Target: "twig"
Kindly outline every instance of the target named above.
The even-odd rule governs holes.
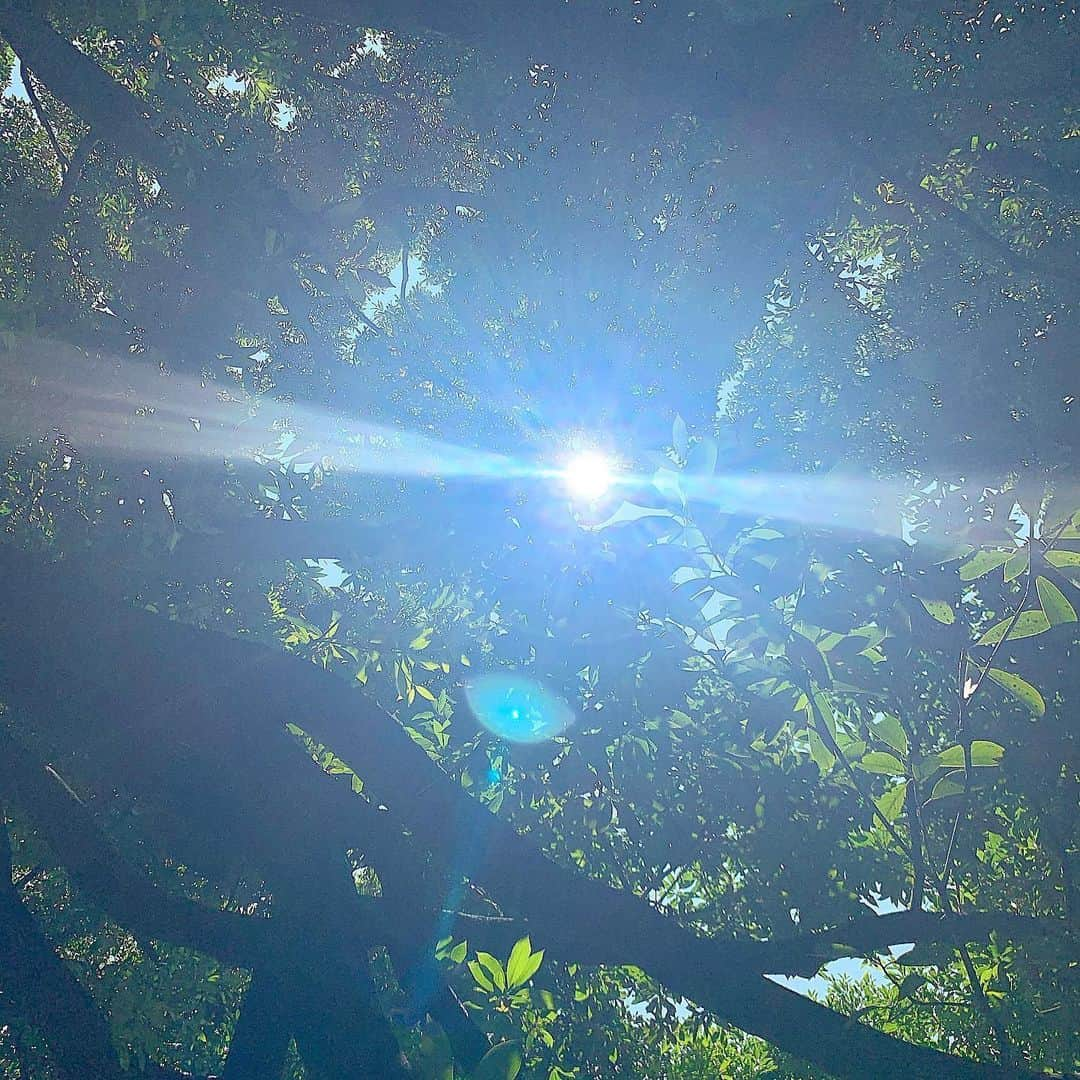
[[[815,699],[812,680],[808,690],[804,690],[807,694],[819,733],[832,753],[841,763],[860,799],[869,806],[873,814],[882,824],[890,836],[907,856],[911,857],[911,852],[891,822],[881,813],[873,799],[864,791],[852,766],[837,743],[823,717]]]
[[[21,69],[28,98],[38,121],[46,133],[58,162],[60,176],[62,183],[70,167],[70,160],[62,149],[56,134],[34,87],[34,77],[26,65],[22,64]]]

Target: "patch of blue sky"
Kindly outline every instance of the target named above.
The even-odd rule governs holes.
[[[3,91],[2,97],[26,101],[30,100],[23,80],[20,61],[16,59],[12,67],[8,82]]]

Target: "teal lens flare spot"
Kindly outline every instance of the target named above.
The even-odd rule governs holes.
[[[515,674],[493,674],[481,678],[466,688],[466,695],[470,708],[480,723],[495,735],[510,742],[525,743],[537,743],[553,738],[566,730],[574,721],[574,712],[567,703],[534,680]]]

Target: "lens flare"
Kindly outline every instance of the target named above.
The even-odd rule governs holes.
[[[591,500],[598,499],[608,491],[615,482],[615,478],[611,462],[601,453],[594,451],[586,451],[575,456],[567,464],[563,471],[564,482],[572,495],[580,499]]]
[[[575,720],[574,712],[566,702],[534,680],[515,674],[502,673],[483,676],[466,688],[466,696],[470,707],[479,722],[493,734],[510,742],[525,743],[543,742],[564,732]]]

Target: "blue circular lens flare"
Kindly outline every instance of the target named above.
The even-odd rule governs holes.
[[[466,696],[470,707],[479,722],[493,734],[510,742],[525,743],[543,742],[564,732],[575,719],[574,712],[566,702],[534,680],[519,675],[501,673],[481,677],[466,688]]]
[[[567,488],[577,498],[592,500],[600,498],[616,481],[611,461],[598,451],[584,451],[570,459],[563,470],[563,478]]]

